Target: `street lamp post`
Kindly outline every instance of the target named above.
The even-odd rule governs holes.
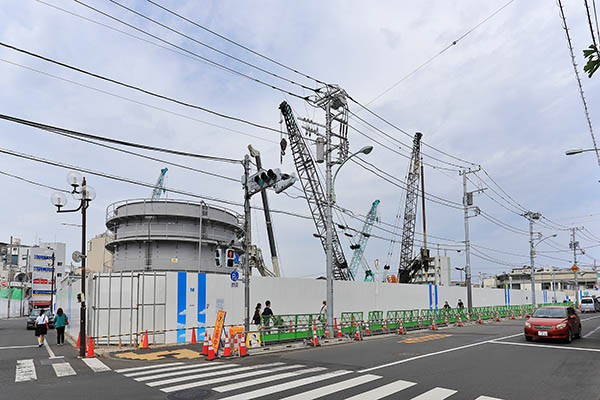
[[[583,149],[580,148],[576,149],[572,149],[565,151],[565,154],[568,155],[574,155],[579,154],[584,152],[595,151],[600,151],[600,149],[595,148],[587,149]]]
[[[82,226],[81,249],[81,292],[80,315],[80,357],[85,357],[86,351],[86,313],[85,290],[86,270],[85,272],[86,262],[86,211],[91,201],[95,199],[96,194],[94,189],[87,185],[85,177],[82,178],[80,174],[76,172],[70,172],[67,177],[67,180],[72,189],[71,193],[75,199],[80,201],[79,208],[68,210],[60,209],[67,204],[67,197],[62,192],[55,192],[51,197],[52,204],[57,207],[57,213],[65,213],[81,211],[82,219],[81,228]]]
[[[331,174],[333,164],[331,158],[331,153],[332,149],[330,145],[330,141],[328,139],[326,153],[326,188],[327,198],[326,221],[326,263],[327,285],[327,309],[327,322],[328,330],[327,335],[333,338],[334,317],[333,282],[333,250],[332,246],[333,236],[333,231],[332,208],[336,200],[334,187],[337,176],[340,170],[347,161],[353,157],[361,153],[367,155],[373,150],[373,146],[365,146],[345,159],[338,167],[332,179]]]
[[[465,271],[465,267],[455,267],[456,270],[460,271],[461,287],[463,283],[463,272]]]

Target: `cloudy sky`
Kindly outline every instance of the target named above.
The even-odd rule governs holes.
[[[536,265],[571,266],[568,226],[586,226],[577,238],[586,251],[581,263],[590,264],[599,256],[600,220],[598,181],[600,168],[593,152],[567,157],[565,149],[593,147],[557,6],[552,0],[517,0],[471,32],[507,1],[463,1],[379,2],[233,2],[156,1],[161,4],[228,38],[324,82],[339,84],[354,98],[408,134],[382,122],[350,102],[350,109],[379,131],[351,117],[349,136],[351,151],[373,143],[368,161],[403,182],[407,169],[412,134],[423,131],[426,191],[433,196],[427,204],[428,245],[452,257],[452,266],[464,266],[464,227],[460,168],[482,165],[483,171],[470,175],[469,190],[486,187],[474,200],[484,214],[470,219],[473,274],[491,274],[529,263],[528,221],[519,214],[526,210],[539,211],[546,217],[535,228],[546,236],[559,235],[539,245]],[[119,2],[195,40],[191,40],[133,14],[110,1],[5,0],[0,11],[0,41],[77,67],[195,105],[279,130],[279,103],[287,99],[297,115],[324,122],[324,114],[301,100],[240,75],[246,75],[300,96],[310,95],[309,91],[210,50],[199,42],[313,89],[318,83],[267,61],[178,18],[143,0]],[[242,159],[249,143],[261,151],[264,165],[294,172],[290,150],[279,165],[279,134],[222,118],[150,96],[57,66],[0,46],[0,113],[103,136],[198,153]],[[0,124],[2,148],[145,182],[154,182],[164,164],[131,156],[3,120]],[[0,174],[1,242],[15,236],[30,245],[38,241],[66,241],[68,254],[79,247],[79,228],[62,224],[79,222],[76,214],[56,214],[48,198],[53,191]],[[340,173],[336,184],[337,204],[357,216],[366,214],[375,198],[381,200],[378,223],[364,255],[371,267],[376,259],[398,268],[399,244],[388,255],[398,208],[405,200],[404,190],[349,162]],[[325,271],[324,255],[311,220],[275,213],[274,224],[284,276],[316,277]],[[152,190],[87,174],[88,183],[97,189],[97,198],[90,207],[88,237],[103,233],[107,205],[125,199],[150,197]],[[242,202],[241,184],[175,167],[169,167],[167,186],[204,196]],[[1,154],[0,171],[56,187],[66,188],[67,170]],[[580,71],[584,63],[581,52],[592,42],[584,4],[568,2],[565,11]],[[158,157],[239,179],[243,171],[240,166],[152,153]],[[298,184],[285,195],[269,194],[272,208],[307,215],[309,211]],[[600,112],[600,76],[591,79],[581,76],[593,124]],[[262,212],[253,211],[253,240],[268,255],[268,245]],[[360,217],[336,214],[336,221],[361,230]],[[85,4],[156,36],[150,37],[88,8]],[[237,73],[203,62],[191,53],[210,59]],[[353,255],[346,237],[340,232],[347,259]],[[439,53],[432,61],[412,75],[414,70]],[[423,239],[419,215],[417,240]],[[170,47],[156,37],[180,47]]]

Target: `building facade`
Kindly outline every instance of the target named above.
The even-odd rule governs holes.
[[[225,258],[226,249],[232,248],[237,253],[242,253],[243,229],[243,217],[230,210],[201,202],[167,199],[153,201],[149,199],[123,200],[107,207],[106,224],[111,238],[104,247],[113,255],[113,271],[148,270],[170,270],[223,273],[229,274],[232,268],[226,267]]]
[[[86,271],[99,273],[102,272],[108,272],[112,271],[113,265],[113,254],[106,249],[107,244],[114,239],[106,233],[103,233],[88,241],[86,267]]]
[[[414,283],[433,284],[440,286],[450,286],[451,282],[451,261],[449,256],[433,256],[433,266],[428,269],[428,271],[419,271],[415,276]]]

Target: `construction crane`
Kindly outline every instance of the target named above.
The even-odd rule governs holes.
[[[371,208],[369,212],[366,217],[363,227],[361,231],[359,240],[355,249],[352,260],[351,259],[349,270],[351,275],[355,277],[357,276],[358,268],[362,260],[365,249],[370,236],[371,231],[374,223],[377,219],[377,208],[381,200],[375,200],[372,204]]]
[[[159,199],[162,193],[166,193],[166,189],[164,187],[164,179],[168,170],[168,168],[164,167],[166,168],[161,169],[161,171],[154,188],[152,194],[152,201],[155,201]]]
[[[301,134],[290,106],[287,102],[283,101],[279,106],[287,128],[289,141],[298,175],[302,185],[317,232],[314,236],[319,238],[324,249],[326,249],[326,212],[325,208],[327,203],[325,193],[317,172],[316,166],[305,140]],[[337,280],[352,280],[353,276],[348,270],[348,265],[335,227],[333,227],[332,236],[333,264],[333,277]]]
[[[413,146],[407,180],[406,198],[405,205],[402,235],[400,261],[398,276],[399,283],[409,283],[413,278],[416,273],[421,267],[420,259],[413,259],[413,252],[415,227],[418,203],[417,201],[418,197],[420,166],[420,150],[422,133],[418,132],[414,135]]]

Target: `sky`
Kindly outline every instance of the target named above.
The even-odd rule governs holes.
[[[508,1],[334,2],[155,1],[196,23],[304,74],[300,75],[264,59],[172,15],[146,1],[108,1],[6,0],[0,10],[0,42],[187,103],[286,132],[280,123],[279,104],[288,100],[296,115],[324,123],[324,113],[300,98],[315,93],[215,52],[200,43],[310,88],[323,86],[305,75],[340,86],[354,99],[391,123],[387,124],[350,101],[349,109],[369,125],[351,116],[349,134],[350,151],[372,144],[375,149],[364,159],[404,182],[413,134],[423,132],[426,192],[427,240],[433,254],[450,255],[453,268],[465,266],[464,240],[463,182],[458,169],[481,166],[482,170],[469,176],[468,191],[486,188],[473,199],[483,214],[469,218],[472,271],[476,282],[481,274],[489,275],[529,264],[529,223],[521,214],[528,209],[546,217],[534,226],[547,239],[537,247],[536,266],[571,267],[573,260],[568,227],[585,226],[576,236],[586,255],[578,254],[579,265],[592,265],[600,255],[599,166],[593,151],[566,157],[565,149],[593,147],[557,4],[543,0],[516,0],[478,26]],[[261,129],[135,91],[0,46],[0,113],[111,138],[207,155],[243,159],[249,143],[261,151],[264,166],[295,172],[289,147],[280,164],[279,133]],[[66,241],[68,254],[80,247],[80,231],[78,214],[57,214],[49,199],[53,191],[1,174],[7,173],[66,190],[68,170],[0,153],[0,182],[2,188],[0,242],[18,236],[26,245],[42,241]],[[372,268],[388,264],[397,271],[400,249],[396,242],[390,253],[390,241],[401,237],[396,216],[404,203],[406,192],[349,161],[340,172],[335,186],[337,203],[348,214],[334,213],[335,222],[359,231],[374,199],[380,200],[379,217],[365,251],[365,262]],[[1,148],[148,183],[154,183],[165,163],[143,159],[7,121],[0,121]],[[272,217],[283,276],[312,278],[325,274],[325,256],[311,219],[277,213]],[[202,196],[242,203],[241,165],[146,152],[138,152],[233,178],[229,180],[170,166],[165,186]],[[592,41],[584,5],[565,1],[565,12],[593,126],[597,127],[600,99],[600,75],[589,79],[584,73],[582,52]],[[120,200],[151,197],[151,189],[84,174],[98,194],[88,210],[88,238],[104,232],[107,206]],[[269,193],[271,208],[308,216],[309,210],[298,182],[284,194]],[[260,210],[252,211],[252,236],[270,265],[264,216]],[[339,231],[346,259],[352,259],[349,239]],[[419,205],[415,250],[422,239],[421,209]],[[164,25],[160,26],[118,6],[118,2]],[[129,27],[94,11],[85,4],[125,22]],[[242,214],[241,207],[208,201]],[[226,68],[197,59],[196,54]],[[146,36],[130,26],[144,30],[155,37]],[[171,198],[196,199],[175,194]],[[261,206],[258,195],[251,204]],[[175,49],[156,38],[175,44]]]

